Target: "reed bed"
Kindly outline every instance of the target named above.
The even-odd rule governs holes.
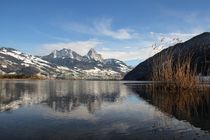
[[[183,58],[179,57],[182,56],[179,54],[175,57],[176,54],[172,51],[169,51],[164,54],[165,55],[159,55],[160,59],[156,60],[153,61],[152,80],[155,81],[160,81],[165,83],[165,87],[167,88],[178,89],[196,89],[201,87],[197,72],[197,65],[192,62],[194,54],[192,54],[192,53],[187,56]]]

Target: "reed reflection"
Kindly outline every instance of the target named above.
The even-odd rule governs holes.
[[[204,90],[172,90],[166,89],[165,90],[164,85],[160,84],[142,85],[134,85],[130,84],[132,85],[126,85],[142,98],[159,109],[161,111],[172,117],[175,117],[180,120],[185,120],[189,122],[193,125],[202,129],[210,131],[210,93],[208,87]]]

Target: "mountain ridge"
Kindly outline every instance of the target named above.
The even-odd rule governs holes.
[[[116,71],[120,73],[125,73],[130,70],[130,67],[128,66],[123,62],[119,60],[115,59],[103,59],[102,55],[98,53],[92,48],[91,48],[86,55],[82,56],[78,54],[76,54],[80,56],[80,59],[76,59],[76,58],[61,56],[63,57],[54,57],[52,54],[41,57],[41,58],[54,64],[55,64],[68,67],[69,68],[75,68],[84,69],[86,70],[98,68],[99,69],[110,69]],[[70,51],[72,50],[68,49],[66,50]],[[63,50],[63,49],[59,51],[57,52],[59,52]],[[110,63],[111,62],[113,63]]]
[[[137,65],[134,69],[129,72],[124,76],[123,80],[152,80],[152,74],[153,64],[161,59],[168,58],[166,57],[171,51],[175,60],[180,59],[180,60],[184,59],[187,55],[192,54],[193,54],[193,58],[192,58],[191,62],[195,67],[196,65],[196,70],[197,74],[207,75],[209,69],[206,65],[206,62],[210,62],[210,34],[209,32],[205,32],[192,38],[182,43],[179,43],[173,46],[167,47],[169,48],[164,49],[158,53],[142,62]],[[176,61],[172,62],[175,63],[175,62]]]
[[[121,79],[130,69],[125,63],[119,60],[112,60],[118,63],[113,63],[113,65],[107,64],[99,60],[97,56],[96,57],[97,61],[93,55],[90,60],[83,56],[82,56],[73,51],[69,49],[64,48],[60,50],[56,50],[50,53],[49,55],[40,57],[30,55],[20,52],[15,49],[11,48],[2,47],[0,50],[0,75],[18,75],[35,76],[39,76],[47,78],[71,79]],[[102,56],[101,55],[95,52],[98,56]],[[116,64],[120,63],[121,65]],[[101,59],[104,61],[105,59]]]

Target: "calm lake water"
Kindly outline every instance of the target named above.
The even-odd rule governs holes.
[[[9,139],[13,140],[17,139],[26,140],[34,139],[35,140],[63,140],[74,139],[88,140],[95,139],[106,140],[113,139],[115,140],[132,139],[210,139],[210,93],[193,93],[189,92],[183,93],[173,93],[161,91],[147,90],[141,87],[148,83],[134,82],[106,81],[64,81],[60,80],[50,81],[6,80],[0,81],[0,139],[5,140]]]

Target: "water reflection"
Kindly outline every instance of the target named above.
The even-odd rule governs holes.
[[[0,111],[4,111],[13,110],[25,105],[29,105],[33,104],[44,103],[51,107],[54,111],[59,112],[70,112],[76,109],[80,106],[86,106],[89,113],[93,113],[100,108],[102,103],[106,103],[107,102],[112,103],[117,102],[121,102],[125,96],[122,91],[127,89],[118,83],[109,82],[87,81],[28,81],[0,81]]]
[[[208,94],[201,93],[197,94],[189,93],[169,93],[159,90],[145,89],[142,83],[135,84],[131,83],[128,85],[118,81],[43,81],[5,80],[0,82],[0,139],[20,139],[24,140],[33,139],[38,140],[44,139],[49,140],[54,139],[58,140],[75,139],[95,139],[104,139],[108,140],[113,139],[155,139],[194,139],[210,138],[209,134],[199,128],[209,130],[209,98]],[[186,121],[179,121],[181,120],[188,120]]]
[[[160,111],[164,112],[169,116],[178,118],[180,120],[185,120],[189,122],[195,126],[201,128],[201,129],[210,131],[210,94],[209,90],[201,91],[196,91],[188,90],[180,91],[166,90],[163,88],[159,88],[165,86],[160,84],[152,85],[138,85],[128,84],[127,86],[140,96],[142,98],[159,109]]]

